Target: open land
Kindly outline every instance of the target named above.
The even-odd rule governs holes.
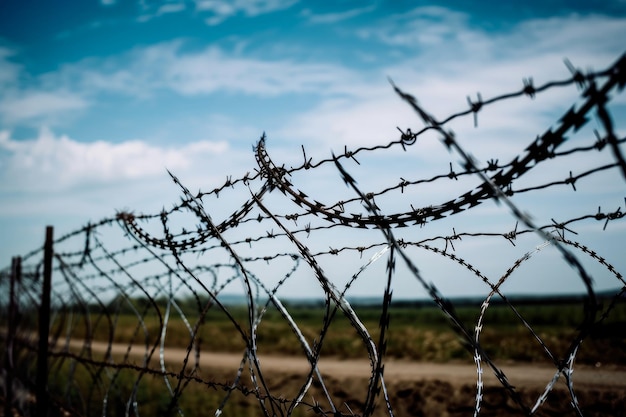
[[[258,396],[271,395],[281,408],[276,415],[285,414],[312,371],[298,340],[276,311],[268,310],[256,333],[258,368],[253,369],[261,386],[259,393],[243,394],[253,388],[248,363],[237,381],[245,349],[242,332],[219,312],[211,312],[202,318],[190,310],[184,316],[197,326],[194,331],[196,345],[190,348],[190,334],[180,317],[171,317],[165,327],[148,308],[140,318],[126,312],[115,317],[115,326],[100,312],[78,319],[74,314],[72,321],[60,320],[51,329],[53,334],[64,335],[57,339],[53,350],[64,365],[55,368],[60,393],[66,392],[68,369],[76,362],[84,376],[73,375],[74,387],[88,387],[94,384],[93,375],[110,366],[111,372],[122,369],[116,383],[121,386],[116,412],[108,415],[125,415],[130,391],[138,376],[143,374],[137,401],[142,415],[171,415],[171,396],[163,379],[174,388],[178,383],[177,375],[185,375],[182,394],[176,398],[187,416],[213,415],[226,395],[224,388],[234,383],[239,387],[231,393],[221,415],[244,416],[262,416]],[[490,309],[480,343],[514,388],[514,393],[504,387],[487,363],[482,362],[482,387],[479,392],[477,367],[471,355],[438,310],[430,308],[392,308],[383,377],[394,416],[469,416],[474,414],[477,394],[481,393],[480,416],[528,415],[555,375],[557,368],[534,338],[504,306]],[[322,353],[318,366],[321,378],[316,376],[301,403],[292,413],[293,417],[323,415],[334,416],[363,415],[372,369],[364,344],[345,317],[337,316],[324,334]],[[610,318],[597,326],[578,350],[572,376],[574,396],[585,416],[626,416],[626,306],[621,303],[613,309]],[[582,316],[580,305],[569,305],[520,307],[521,311],[555,356],[563,355],[573,339]],[[562,417],[576,414],[565,376],[561,374],[544,402],[533,415]],[[311,307],[289,309],[310,346],[319,338],[323,313]],[[362,308],[358,313],[374,340],[378,340],[380,312],[378,308]],[[456,309],[469,329],[476,323],[475,308]],[[92,394],[93,408],[80,416],[102,415],[102,393]],[[382,391],[376,400],[375,416],[389,415]],[[231,310],[236,323],[246,323],[247,309]]]
[[[477,389],[477,370],[476,365],[458,362],[448,363],[429,363],[395,359],[388,359],[385,364],[384,376],[395,416],[465,416],[473,414]],[[576,396],[586,416],[621,416],[626,410],[626,367],[614,365],[585,366],[576,366],[573,375]],[[345,415],[361,413],[371,372],[370,362],[363,359],[322,358],[319,363],[319,369],[338,411]],[[296,389],[302,386],[311,368],[303,357],[272,355],[259,355],[261,370],[272,395],[292,399]],[[531,408],[555,374],[555,368],[542,364],[507,363],[501,366],[509,381],[515,388],[523,402]],[[484,396],[480,415],[525,415],[519,405],[515,403],[489,367],[483,363]],[[242,359],[241,354],[231,353],[201,352],[198,365],[203,378],[226,382],[234,379]],[[571,399],[562,375],[536,415],[576,415],[569,403]],[[145,346],[132,345],[129,352],[126,344],[112,344],[110,353],[116,358],[128,353],[128,360],[140,362],[146,353]],[[163,351],[164,363],[176,365],[166,367],[176,373],[187,356],[187,349],[168,348]],[[330,406],[316,382],[304,401],[312,405],[318,400],[323,409],[330,410]],[[108,350],[108,344],[94,341],[91,346],[95,358]],[[381,396],[375,415],[388,415]],[[254,398],[233,399],[254,408]],[[315,415],[309,406],[305,415]],[[72,342],[73,348],[81,347],[79,342]],[[158,359],[158,349],[154,356]]]

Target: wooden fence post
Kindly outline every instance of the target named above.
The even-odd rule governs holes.
[[[48,377],[48,359],[50,312],[51,279],[52,273],[53,247],[53,226],[47,226],[46,231],[46,238],[44,248],[44,268],[43,273],[42,296],[39,314],[39,344],[37,364],[36,385],[36,415],[43,417],[48,415],[48,408],[49,401],[47,389]]]
[[[4,362],[5,372],[5,399],[4,416],[12,416],[14,369],[14,343],[17,326],[17,321],[18,315],[16,298],[15,293],[15,285],[20,283],[21,277],[21,257],[14,257],[12,260],[10,280],[7,333],[6,346]]]

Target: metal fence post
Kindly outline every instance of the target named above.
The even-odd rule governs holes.
[[[42,296],[39,314],[39,344],[37,364],[36,387],[36,415],[42,417],[48,415],[48,407],[49,401],[47,389],[48,377],[48,360],[50,305],[51,282],[53,251],[53,226],[47,226],[46,231],[46,238],[44,248],[44,268],[43,273]]]

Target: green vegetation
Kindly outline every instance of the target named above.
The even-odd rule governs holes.
[[[48,390],[50,401],[49,416],[72,416],[89,417],[137,415],[167,417],[179,416],[178,409],[183,410],[185,417],[197,417],[211,415],[222,405],[223,415],[250,417],[263,415],[257,398],[249,382],[249,374],[245,373],[235,389],[230,389],[233,373],[229,372],[223,375],[205,375],[197,374],[184,376],[179,380],[176,374],[161,375],[160,371],[148,370],[144,373],[131,363],[121,366],[105,366],[87,361],[78,361],[62,356],[50,356],[49,361]],[[17,358],[16,377],[22,381],[33,380],[36,369],[36,353],[23,350]],[[286,397],[273,400],[283,413],[289,408],[295,396],[294,389],[285,391]],[[16,415],[33,415],[35,407],[35,397],[22,404]],[[307,405],[303,404],[290,415],[297,417],[309,416]],[[229,390],[229,400],[222,404]],[[0,404],[5,399],[0,394]]]
[[[389,357],[423,361],[445,362],[453,360],[472,361],[472,353],[468,351],[461,336],[454,329],[447,317],[437,307],[414,303],[405,303],[391,306],[387,349],[386,353]],[[143,321],[126,309],[117,315],[109,315],[110,325],[104,314],[93,311],[87,315],[72,315],[72,337],[78,339],[87,337],[88,327],[94,340],[108,341],[110,337],[115,343],[158,344],[160,339],[165,308],[164,300],[152,305],[141,300],[135,300],[136,310],[143,314]],[[486,312],[479,341],[488,354],[498,360],[529,361],[545,361],[547,356],[537,341],[510,308],[504,305],[491,305]],[[202,319],[189,300],[180,303],[190,326],[197,329],[195,341],[203,351],[243,352],[245,345],[243,334],[250,335],[248,311],[245,306],[229,306],[228,311],[233,321],[215,307],[209,308]],[[516,309],[555,355],[560,356],[566,352],[584,319],[584,306],[582,302],[571,301],[551,304],[523,304]],[[577,355],[577,363],[594,364],[598,362],[626,364],[626,302],[622,300],[611,311],[609,316],[594,328]],[[303,350],[288,323],[271,305],[264,314],[256,332],[256,340],[260,352],[280,354],[303,355]],[[322,341],[322,355],[349,358],[367,357],[365,345],[342,312],[337,310]],[[323,305],[303,305],[291,304],[287,309],[310,345],[319,343],[324,321],[325,309]],[[191,333],[178,313],[172,313],[167,322],[165,346],[186,348],[191,342]],[[354,309],[376,342],[379,338],[380,306],[359,306]],[[473,338],[481,306],[475,303],[457,307],[455,313]],[[61,315],[53,325],[53,330],[66,331],[70,315]],[[602,300],[605,309],[610,300]],[[157,306],[161,315],[156,314]]]
[[[227,394],[227,386],[234,379],[235,371],[197,370],[197,374],[183,376],[178,394],[172,395],[167,383],[175,391],[179,381],[176,374],[162,375],[156,366],[145,368],[133,358],[108,366],[71,356],[55,355],[50,357],[49,391],[59,407],[71,404],[72,412],[82,416],[102,416],[104,406],[110,416],[125,415],[129,406],[131,415],[135,415],[134,405],[139,415],[175,416],[179,406],[186,416],[199,416],[214,412]],[[467,350],[459,334],[453,330],[448,319],[437,307],[416,303],[397,303],[391,307],[387,349],[387,357],[410,360],[441,362],[457,361],[471,363],[473,354]],[[59,312],[52,322],[52,333],[65,336],[69,331],[71,338],[130,344],[159,344],[165,307],[163,300],[152,305],[142,300],[133,300],[133,307],[112,309],[105,313],[94,308]],[[547,355],[509,307],[495,304],[487,308],[479,341],[487,353],[499,364],[509,361],[548,362]],[[367,358],[365,345],[344,315],[337,310],[326,333],[320,337],[325,315],[324,305],[293,304],[286,307],[310,345],[322,342],[321,355],[343,358]],[[554,354],[560,358],[567,350],[585,316],[583,302],[571,300],[554,304],[522,303],[517,309]],[[246,306],[228,306],[232,322],[224,312],[213,307],[202,317],[191,305],[181,301],[185,317],[191,327],[197,326],[197,338],[203,351],[222,351],[243,352],[245,344],[239,331],[249,335],[248,312]],[[622,298],[602,323],[598,325],[584,341],[576,359],[577,363],[626,364],[626,303]],[[285,320],[275,308],[271,307],[263,314],[256,337],[259,353],[303,355],[301,346]],[[245,374],[224,408],[224,415],[249,416],[261,415],[259,401],[254,394],[246,395],[245,391],[250,388],[250,377]],[[165,346],[187,348],[191,341],[190,332],[180,314],[173,312],[167,322]],[[362,306],[354,309],[377,343],[379,335],[380,306]],[[457,304],[455,314],[473,337],[480,310],[480,303]],[[299,386],[286,375],[272,381],[271,393],[286,399],[282,406],[287,409]],[[34,375],[35,352],[23,350],[18,361],[20,372]],[[295,410],[294,416],[312,416],[310,407],[303,405]],[[324,397],[314,386],[305,401]],[[602,300],[602,307],[606,309],[610,300]],[[90,356],[83,351],[79,356],[85,359]],[[133,310],[144,318],[139,320]]]
[[[207,382],[200,383],[183,379],[178,395],[172,395],[165,382],[164,375],[142,374],[133,369],[109,370],[105,372],[98,368],[85,363],[73,364],[69,361],[64,361],[62,365],[51,374],[48,388],[52,398],[62,399],[58,407],[64,408],[63,404],[73,404],[71,411],[82,417],[102,416],[106,406],[106,415],[115,416],[125,416],[128,409],[131,415],[173,417],[178,415],[178,408],[184,411],[184,415],[188,417],[206,416],[208,412],[213,412],[218,409],[227,393],[227,388]],[[242,390],[233,390],[223,409],[224,415],[245,416],[254,416],[261,415],[258,401],[253,394],[246,395]],[[176,392],[178,380],[172,376],[167,376],[172,392]],[[291,415],[298,417],[305,415],[305,410],[302,406]],[[287,401],[282,407],[290,406]]]

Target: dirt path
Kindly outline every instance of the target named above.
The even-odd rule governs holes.
[[[473,364],[450,363],[446,364],[425,363],[392,359],[385,361],[385,379],[389,382],[431,380],[445,381],[457,384],[477,384],[477,367]],[[590,367],[586,366],[575,366],[573,376],[574,384],[578,387],[620,390],[626,390],[626,368],[613,366]],[[500,367],[513,386],[533,388],[544,388],[557,372],[555,368],[530,364],[507,364]],[[330,358],[321,358],[319,368],[323,375],[339,379],[346,378],[358,378],[369,379],[371,372],[371,366],[367,360],[361,360]],[[301,357],[268,355],[259,355],[260,366],[264,374],[281,374],[304,375],[311,369],[309,363]],[[207,352],[200,353],[200,368],[204,370],[229,371],[236,372],[242,359],[242,354]],[[186,349],[164,348],[164,360],[169,369],[176,370],[182,365],[186,355]],[[94,341],[91,345],[94,360],[104,360],[104,355],[108,348],[107,343]],[[483,378],[485,386],[497,386],[501,385],[490,368],[483,362]],[[146,353],[145,346],[134,345],[131,349],[129,359],[137,363],[143,359]],[[128,345],[114,344],[110,347],[112,355],[120,359],[128,350]],[[83,347],[82,341],[71,341],[70,348],[75,352]],[[159,358],[159,349],[153,353],[153,363],[157,365]],[[190,361],[195,360],[192,354]]]

